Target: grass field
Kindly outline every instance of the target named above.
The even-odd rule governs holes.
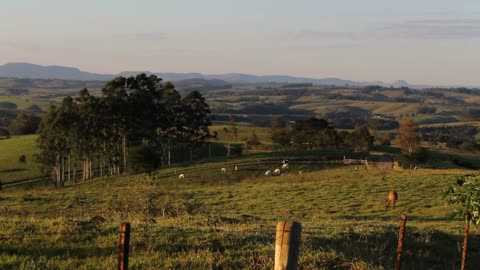
[[[38,151],[36,144],[37,135],[26,135],[24,136],[16,136],[6,139],[0,140],[0,182],[7,183],[15,181],[34,178],[43,176],[38,166],[34,161],[34,156]],[[262,143],[271,143],[270,138],[270,129],[257,127],[243,126],[238,126],[238,139],[235,143],[242,143],[250,136],[252,131],[255,131]],[[179,151],[172,153],[173,162],[184,161],[189,160],[189,155],[187,149],[179,149]],[[216,131],[219,133],[218,142],[226,141],[226,139],[222,131],[224,126],[210,126],[211,132]],[[196,153],[196,158],[208,158],[208,151],[203,146],[200,153]],[[216,145],[214,149],[212,146],[212,155],[218,156],[222,149],[217,148],[224,148],[220,145]],[[19,162],[20,155],[26,155],[26,163]]]
[[[36,140],[37,136],[35,135],[27,135],[23,136],[16,136],[6,139],[0,140],[0,180],[4,183],[25,179],[28,179],[42,176],[42,173],[34,161],[34,156],[37,152]],[[20,162],[19,159],[21,155],[26,155],[26,163]]]
[[[404,255],[404,269],[459,269],[460,245],[463,221],[449,217],[453,208],[446,207],[441,196],[442,191],[454,177],[469,172],[460,170],[385,171],[361,168],[357,171],[351,166],[329,166],[291,162],[286,176],[264,177],[264,171],[279,165],[251,165],[258,159],[246,157],[240,160],[232,160],[227,163],[207,163],[167,169],[157,173],[185,172],[186,178],[180,181],[176,176],[154,178],[141,175],[92,180],[58,189],[45,186],[11,188],[0,193],[0,269],[115,269],[117,255],[118,227],[121,221],[132,221],[132,237],[130,265],[132,269],[272,269],[274,256],[275,226],[278,220],[297,220],[303,224],[299,269],[392,269],[394,265],[399,217],[402,213],[408,215]],[[468,264],[471,270],[480,264],[479,229],[472,228]],[[400,195],[396,209],[385,209],[384,202],[387,192],[396,189]],[[104,217],[107,221],[101,225],[89,221],[96,215]],[[220,173],[220,167],[227,167],[227,174]],[[239,171],[233,171],[233,164],[239,164]],[[305,173],[298,176],[299,169]]]

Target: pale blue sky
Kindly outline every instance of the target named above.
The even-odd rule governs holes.
[[[87,0],[80,1],[62,0],[0,0],[0,64],[11,62],[29,62],[45,65],[62,65],[78,67],[83,70],[95,72],[114,73],[126,70],[147,70],[159,72],[200,72],[209,74],[236,72],[258,74],[281,74],[322,78],[333,77],[364,81],[382,80],[388,82],[401,79],[414,83],[480,85],[480,1],[420,0],[387,1],[329,0],[300,0],[294,1],[252,0],[194,0],[159,1]]]

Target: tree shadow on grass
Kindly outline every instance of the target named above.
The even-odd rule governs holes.
[[[397,216],[391,217],[393,216],[387,216],[369,215],[353,216],[345,215],[341,217],[341,219],[359,221],[368,220],[366,221],[376,220],[383,221],[387,221],[391,220],[392,221],[397,222],[398,218]],[[416,216],[412,216],[408,215],[408,221],[420,221],[425,222],[430,221],[428,222],[443,221],[450,221],[455,220],[448,216],[442,217],[434,217]]]
[[[19,246],[15,245],[0,245],[0,253],[6,255],[19,255],[28,257],[29,256],[33,258],[37,257],[42,256],[49,258],[59,257],[67,259],[70,258],[85,259],[93,256],[100,257],[107,257],[117,253],[117,247],[113,246],[110,248],[103,248],[95,247],[94,245],[86,247],[79,247],[79,244],[72,242],[71,243],[60,245],[62,246],[57,246],[53,244],[48,247],[40,246],[36,246],[34,242],[29,246],[23,245]],[[38,240],[36,244],[38,244]]]
[[[314,252],[318,250],[340,254],[348,261],[352,262],[360,260],[381,269],[394,269],[396,257],[398,238],[398,228],[391,227],[384,231],[374,234],[365,234],[352,231],[343,233],[339,233],[327,238],[310,235],[304,235],[303,240],[303,252]],[[460,264],[462,237],[434,230],[430,231],[421,231],[407,227],[406,235],[404,240],[402,264],[402,269],[458,269]],[[480,264],[480,240],[478,236],[470,235],[467,262],[467,269],[477,269]],[[308,262],[309,265],[317,263],[315,262]],[[351,268],[339,268],[332,269],[349,269]]]
[[[11,169],[6,169],[0,170],[0,173],[18,172],[23,171],[27,171],[27,169],[21,168],[13,168]]]

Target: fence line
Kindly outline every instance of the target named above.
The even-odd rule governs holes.
[[[261,165],[269,165],[276,164],[280,166],[283,160],[287,159],[291,161],[296,164],[309,164],[307,165],[315,164],[319,165],[332,164],[346,164],[343,159],[335,160],[309,159],[297,158],[290,159],[288,157],[286,158],[259,159],[256,161],[250,161],[246,162],[238,161],[231,161],[226,164],[220,166],[216,165],[212,166],[204,166],[200,168],[181,168],[183,167],[178,168],[178,172],[186,173],[187,172],[203,171],[207,169],[216,169],[220,170],[222,167],[229,166],[233,166],[237,165],[239,168],[247,166],[252,166],[257,167]],[[13,181],[2,184],[2,187],[10,187],[43,182],[47,182],[52,181],[51,176],[44,176],[40,177]],[[156,178],[166,178],[178,175],[175,171],[162,174],[156,174]],[[105,178],[118,176],[120,175],[112,175],[110,176],[96,177],[96,179],[100,179]],[[77,180],[79,183],[91,180]],[[165,167],[159,170],[168,169],[172,167]],[[75,173],[80,174],[83,172],[79,170]],[[93,171],[98,173],[97,168]],[[191,165],[198,165],[198,163],[195,163]],[[72,171],[70,174],[71,175],[75,174]],[[68,176],[68,173],[65,174]]]
[[[293,221],[280,221],[274,230],[271,228],[247,230],[239,230],[243,233],[248,233],[252,234],[257,233],[271,237],[275,247],[275,270],[279,269],[292,270],[297,269],[297,264],[300,253],[301,235],[304,230],[310,234],[317,230],[321,229],[321,227],[303,227],[299,222]],[[161,229],[147,230],[144,228],[137,228],[131,229],[130,223],[122,223],[119,231],[118,254],[118,269],[123,270],[127,270],[130,253],[130,246],[131,236],[137,237],[141,241],[148,241],[146,235],[139,235],[143,232],[149,236],[157,238],[158,234],[165,235],[164,232],[177,232],[183,234],[200,234],[238,233],[239,231],[224,231],[210,228],[206,230],[197,229],[184,229],[172,227],[161,227]],[[89,231],[87,232],[66,232],[38,233],[10,234],[0,234],[0,239],[17,239],[22,240],[31,236],[60,235],[67,235],[82,236],[86,234],[97,235],[112,235],[112,231],[107,233]],[[403,251],[403,246],[406,224],[406,216],[402,214],[400,227],[398,235],[398,244],[395,270],[400,270]],[[225,235],[220,236],[225,237]]]

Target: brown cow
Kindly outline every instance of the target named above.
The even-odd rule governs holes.
[[[388,208],[391,204],[394,210],[395,207],[395,204],[398,198],[398,195],[396,191],[391,191],[390,193],[389,191],[387,198],[385,202],[386,202],[386,207]]]

